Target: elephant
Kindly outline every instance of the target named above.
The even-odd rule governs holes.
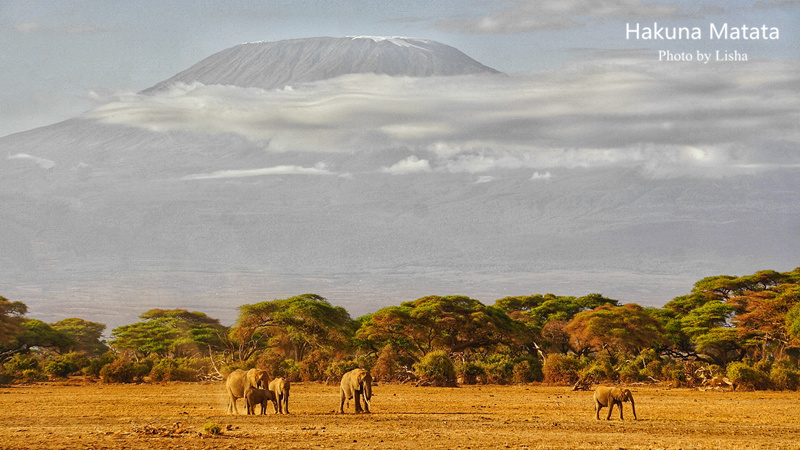
[[[245,396],[246,406],[248,415],[255,414],[255,406],[261,404],[261,413],[262,415],[266,414],[267,402],[270,401],[273,403],[273,407],[277,410],[276,398],[273,392],[267,389],[257,388],[250,386]]]
[[[341,381],[340,386],[341,399],[339,413],[344,413],[344,408],[346,399],[349,407],[349,400],[355,398],[355,413],[370,413],[369,407],[372,394],[372,377],[368,370],[358,368],[350,371],[344,374]],[[363,396],[364,406],[363,411],[360,400]]]
[[[600,386],[595,390],[594,395],[596,414],[596,419],[600,420],[599,413],[601,408],[605,407],[609,408],[607,419],[609,421],[615,404],[619,407],[620,416],[620,420],[623,420],[623,402],[630,402],[632,410],[634,416],[634,420],[637,420],[634,400],[631,391],[628,389],[621,389],[617,387],[608,387]]]
[[[251,369],[247,371],[241,369],[237,369],[230,373],[226,380],[226,391],[229,397],[229,401],[227,409],[227,413],[232,414],[239,414],[235,401],[239,398],[244,398],[246,393],[250,387],[257,387],[265,388],[268,382],[268,375],[265,371],[258,369]]]
[[[278,377],[269,382],[269,386],[268,388],[273,394],[276,400],[273,404],[275,408],[275,413],[289,414],[288,405],[289,401],[290,383],[286,378]]]

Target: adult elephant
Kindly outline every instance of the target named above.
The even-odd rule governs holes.
[[[358,368],[345,373],[341,380],[340,387],[341,399],[339,412],[344,413],[345,400],[349,403],[349,399],[355,399],[355,413],[370,413],[369,409],[372,392],[372,377],[368,370]],[[360,400],[363,398],[364,402],[364,408],[362,409]]]
[[[272,403],[275,408],[275,413],[289,414],[288,406],[289,400],[290,382],[284,378],[278,377],[269,382],[269,389],[274,395],[277,403]]]
[[[268,376],[265,371],[258,369],[251,369],[247,371],[240,369],[236,369],[227,376],[226,383],[226,391],[229,397],[229,401],[227,409],[227,414],[239,414],[236,404],[236,400],[240,398],[244,398],[250,387],[259,388],[266,388],[268,383]]]
[[[620,420],[623,420],[623,402],[630,402],[635,421],[637,419],[634,400],[631,391],[628,389],[621,389],[617,387],[608,387],[600,386],[595,390],[594,395],[596,414],[596,419],[600,420],[599,413],[601,408],[605,407],[609,408],[607,420],[609,420],[613,410],[614,405],[618,406],[620,414]]]

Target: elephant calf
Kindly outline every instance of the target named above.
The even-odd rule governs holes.
[[[630,402],[632,410],[634,416],[634,420],[637,420],[634,400],[631,391],[628,389],[621,389],[617,387],[608,387],[600,386],[595,390],[594,395],[596,414],[596,419],[600,420],[599,413],[601,408],[605,407],[609,408],[607,419],[609,421],[614,405],[618,406],[620,414],[620,420],[623,420],[623,402]]]
[[[277,409],[277,402],[274,393],[265,389],[250,387],[245,396],[247,411],[247,415],[254,414],[255,405],[261,404],[261,413],[262,415],[266,414],[267,401],[272,401],[275,408]]]

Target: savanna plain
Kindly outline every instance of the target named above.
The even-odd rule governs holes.
[[[308,448],[423,448],[672,449],[800,448],[800,392],[738,392],[652,386],[632,386],[638,419],[634,421],[629,402],[624,404],[624,421],[620,420],[616,407],[610,421],[605,420],[606,409],[601,410],[601,420],[596,420],[591,391],[572,391],[570,387],[535,385],[483,385],[452,388],[418,387],[407,384],[376,384],[373,388],[372,413],[355,415],[352,403],[347,414],[337,414],[339,399],[338,386],[318,383],[297,383],[292,386],[289,415],[275,415],[270,404],[266,415],[246,416],[243,400],[238,401],[240,415],[225,414],[227,400],[222,383],[100,384],[74,381],[0,387],[0,449],[69,448],[115,449],[140,448],[179,449],[221,448],[228,449]],[[211,424],[219,425],[220,435],[203,432]]]

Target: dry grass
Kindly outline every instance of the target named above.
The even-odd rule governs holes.
[[[620,421],[616,410],[611,421],[595,420],[591,392],[572,392],[566,387],[528,386],[472,386],[457,388],[414,387],[407,385],[375,385],[372,415],[336,414],[339,387],[308,383],[293,384],[290,402],[291,415],[251,416],[225,414],[226,399],[221,384],[182,383],[157,385],[47,384],[0,388],[0,448],[152,448],[366,448],[500,448],[639,449],[800,448],[800,392],[727,392],[633,386],[639,420],[633,422],[629,404],[625,404],[625,421]],[[220,424],[222,435],[203,434],[204,425]],[[240,412],[244,412],[243,400],[239,400]]]

